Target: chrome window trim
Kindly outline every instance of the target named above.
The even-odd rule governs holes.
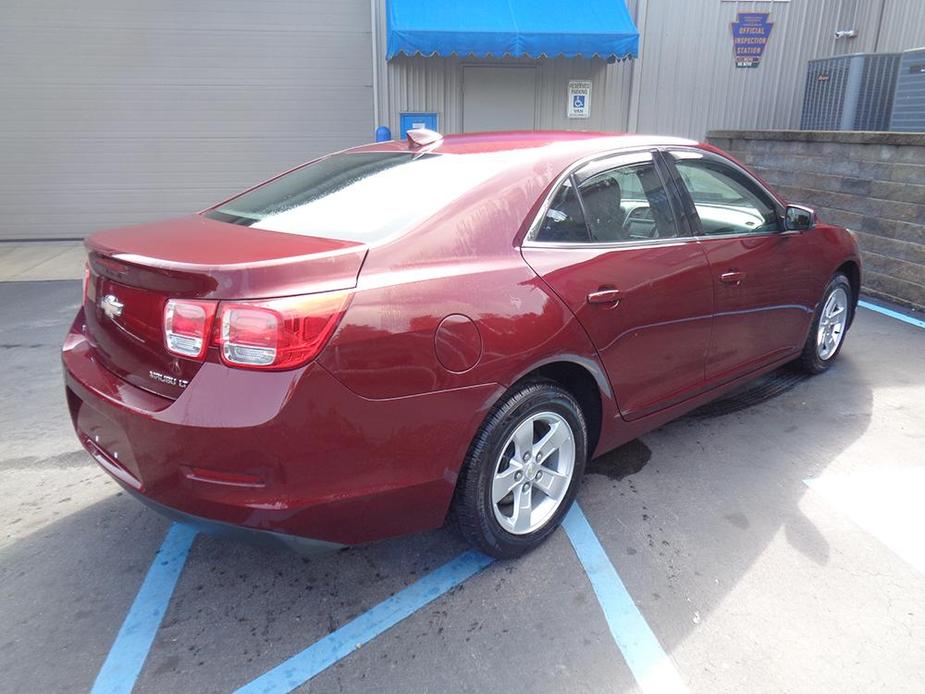
[[[700,238],[691,236],[681,236],[673,238],[633,240],[609,242],[566,242],[525,240],[521,248],[553,248],[563,250],[570,250],[592,249],[601,250],[630,250],[639,248],[672,246],[699,242]]]
[[[764,231],[752,233],[744,232],[742,233],[730,234],[700,235],[695,236],[696,240],[703,241],[734,239],[754,238],[771,237],[778,237],[788,235],[795,235],[797,232],[789,231]]]
[[[801,234],[803,232],[783,229],[783,224],[777,231],[765,231],[753,233],[744,232],[735,234],[707,235],[691,230],[690,235],[684,234],[672,239],[631,240],[607,242],[571,242],[539,241],[534,238],[556,194],[564,183],[568,179],[581,168],[592,162],[621,155],[648,154],[655,160],[655,153],[659,152],[666,156],[670,156],[672,151],[685,151],[697,153],[707,158],[713,158],[741,173],[751,181],[772,200],[779,219],[784,205],[778,197],[750,173],[735,162],[719,154],[690,145],[651,145],[649,146],[610,150],[585,156],[572,164],[561,174],[555,180],[529,227],[520,246],[526,248],[584,249],[613,250],[655,246],[671,246],[686,243],[716,240],[789,236]],[[676,220],[676,224],[681,224],[681,220]],[[631,161],[625,165],[632,165]]]
[[[746,232],[731,234],[679,236],[675,238],[633,240],[609,242],[565,242],[526,240],[521,244],[522,248],[590,249],[606,249],[617,250],[644,247],[670,246],[691,243],[709,242],[715,240],[742,239],[752,239],[766,237],[797,236],[804,232],[793,230],[783,231],[765,231],[753,233]]]
[[[781,228],[776,231],[746,232],[735,234],[698,234],[691,228],[690,235],[684,234],[672,239],[643,239],[632,241],[591,242],[577,241],[538,241],[534,238],[556,194],[568,178],[585,165],[598,160],[621,155],[650,154],[654,162],[656,151],[669,158],[672,151],[694,152],[719,161],[744,175],[772,200],[779,217],[782,209],[787,208],[777,195],[734,161],[714,152],[690,145],[652,145],[645,147],[634,147],[627,149],[617,149],[591,154],[576,161],[557,177],[532,221],[520,245],[521,248],[554,248],[560,250],[596,249],[601,250],[626,250],[662,246],[675,246],[686,243],[731,239],[752,239],[766,237],[798,236],[804,232]]]

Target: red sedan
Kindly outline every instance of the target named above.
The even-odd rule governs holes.
[[[194,216],[95,234],[87,242],[89,258],[83,303],[63,346],[67,398],[78,437],[103,468],[128,490],[168,515],[208,528],[308,547],[350,545],[440,526],[451,511],[467,541],[495,557],[514,557],[535,546],[554,530],[576,496],[586,462],[773,368],[792,361],[811,373],[822,372],[836,359],[854,313],[860,285],[860,255],[850,231],[819,222],[811,210],[789,205],[750,172],[713,146],[673,138],[567,133],[500,133],[442,137],[428,131],[412,131],[408,140],[360,147],[317,159]]]

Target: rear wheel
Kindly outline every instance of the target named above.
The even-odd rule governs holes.
[[[817,308],[812,325],[801,355],[797,362],[802,371],[812,374],[818,374],[828,369],[839,353],[843,343],[854,305],[852,288],[847,277],[839,273],[834,276],[826,288],[823,298]]]
[[[587,427],[579,404],[569,392],[552,382],[533,382],[517,387],[494,408],[477,434],[461,471],[454,502],[454,512],[461,533],[470,544],[495,558],[514,558],[535,547],[553,532],[573,502],[583,473],[587,456]]]

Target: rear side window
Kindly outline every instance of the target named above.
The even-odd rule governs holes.
[[[554,197],[547,211],[544,219],[536,236],[536,240],[551,242],[590,242],[589,232],[571,177],[563,183]]]
[[[596,174],[582,183],[579,188],[593,240],[600,242],[638,241],[678,237],[678,231],[667,193],[652,161],[625,166]]]
[[[204,213],[209,218],[259,229],[302,235],[371,243],[405,230],[431,216],[468,190],[486,181],[501,171],[508,161],[498,154],[444,155],[395,152],[365,152],[333,155],[285,174]]]
[[[678,237],[679,233],[669,196],[650,154],[632,155],[633,162],[617,167],[615,157],[592,162],[567,179],[556,193],[535,236],[535,241],[579,243],[633,243]],[[628,157],[621,154],[616,160],[627,161]]]

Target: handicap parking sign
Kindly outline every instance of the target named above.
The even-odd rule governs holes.
[[[592,82],[589,80],[573,80],[568,83],[567,117],[574,119],[584,119],[590,117],[590,98]]]

